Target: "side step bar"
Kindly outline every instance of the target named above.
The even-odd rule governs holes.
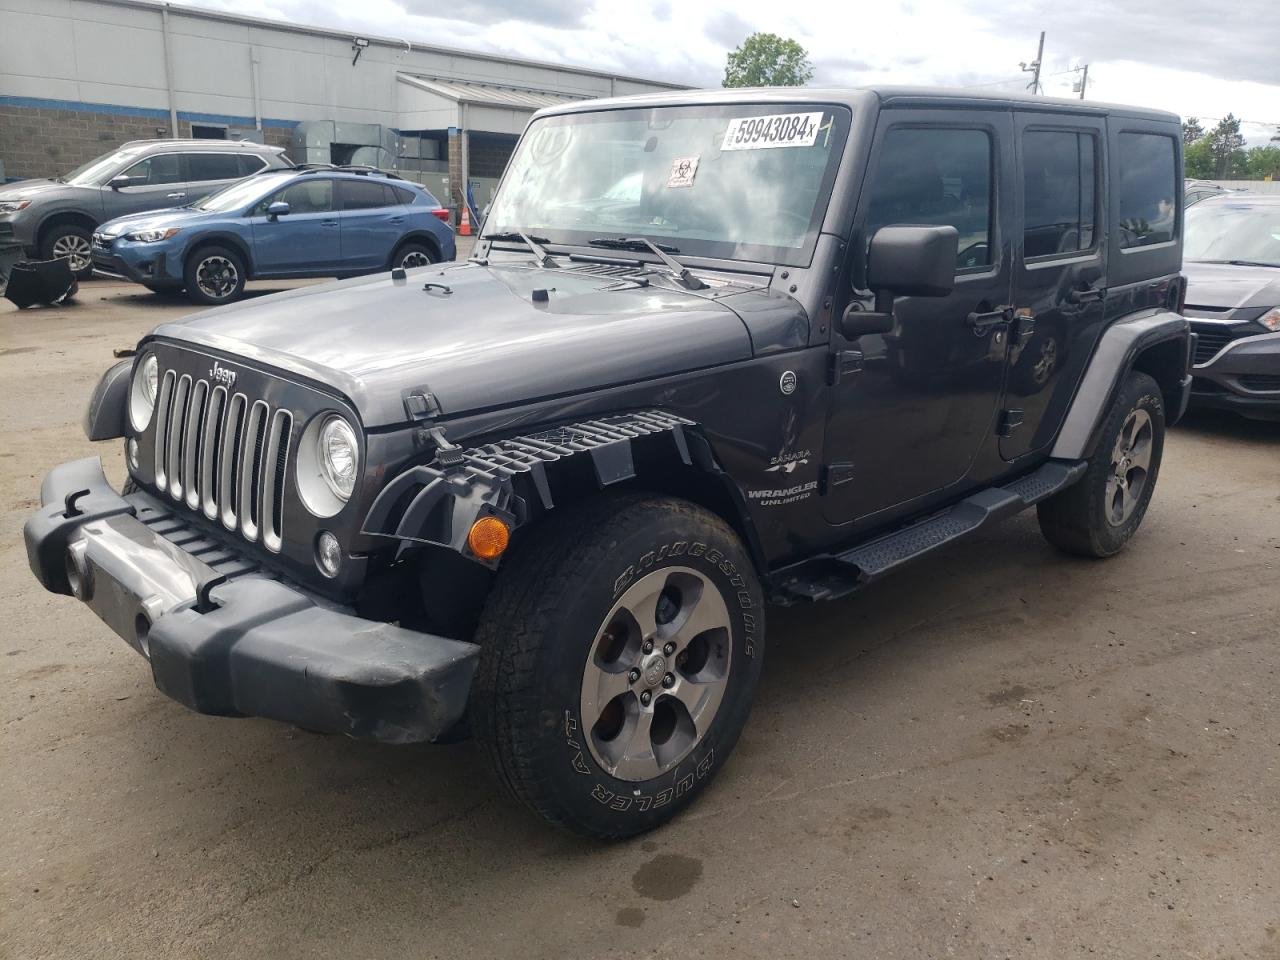
[[[956,542],[989,525],[1021,511],[1073,484],[1086,470],[1087,462],[1058,460],[1048,462],[1029,474],[1002,486],[995,486],[977,492],[939,513],[841,553],[815,557],[779,572],[773,581],[782,602],[799,599],[833,599],[880,578],[933,551]]]

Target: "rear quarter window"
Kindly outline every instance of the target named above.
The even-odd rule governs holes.
[[[1123,132],[1118,137],[1119,182],[1118,220],[1120,248],[1124,249],[1140,247],[1169,242],[1175,239],[1177,201],[1180,185],[1177,180],[1176,144],[1172,137],[1153,133]]]

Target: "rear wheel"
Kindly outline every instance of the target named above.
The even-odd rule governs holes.
[[[498,777],[512,795],[555,824],[594,838],[620,838],[654,828],[688,805],[724,763],[746,722],[764,651],[762,594],[742,545],[724,521],[691,503],[665,498],[604,498],[575,516],[551,519],[545,532],[520,545],[504,563],[475,635],[482,648],[470,709],[472,731]]]
[[[76,224],[62,224],[53,227],[45,235],[41,245],[41,255],[45,260],[60,259],[67,259],[73,272],[78,279],[88,279],[92,274],[91,231]]]
[[[423,244],[410,242],[402,245],[396,250],[392,257],[391,266],[409,269],[426,266],[436,263],[439,259],[432,249]]]
[[[187,293],[197,303],[208,305],[218,305],[231,302],[239,298],[243,293],[247,277],[243,261],[239,254],[227,247],[211,245],[199,248],[188,256],[184,268],[184,282]]]
[[[1158,384],[1147,374],[1134,371],[1127,376],[1102,426],[1099,441],[1083,478],[1068,489],[1042,502],[1037,509],[1041,531],[1048,541],[1069,554],[1099,558],[1111,556],[1123,548],[1139,527],[1152,497],[1162,457],[1165,424],[1163,400]]]

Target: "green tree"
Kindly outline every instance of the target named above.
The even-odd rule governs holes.
[[[1214,174],[1214,161],[1210,141],[1206,138],[1202,137],[1184,149],[1184,173],[1187,178],[1196,179],[1211,179]]]
[[[1205,134],[1205,130],[1197,117],[1190,117],[1182,122],[1182,134],[1185,147],[1189,146],[1200,140]]]
[[[1269,175],[1275,180],[1280,181],[1280,146],[1268,146],[1257,146],[1246,152],[1245,178],[1252,180],[1263,180]]]
[[[728,54],[723,87],[785,86],[803,86],[813,77],[813,70],[805,49],[795,40],[782,38],[772,33],[756,33],[748,37],[738,48]]]
[[[1217,179],[1231,179],[1243,174],[1245,165],[1245,139],[1240,132],[1240,121],[1229,112],[1208,135],[1208,139],[1213,160],[1213,176]]]

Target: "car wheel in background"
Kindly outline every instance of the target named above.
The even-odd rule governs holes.
[[[184,269],[185,288],[191,299],[198,303],[208,305],[218,305],[234,301],[242,295],[246,280],[246,270],[240,255],[227,247],[215,245],[200,247],[188,256]]]
[[[1144,373],[1132,371],[1124,381],[1101,429],[1098,444],[1081,481],[1040,503],[1037,508],[1040,529],[1048,541],[1065,552],[1082,556],[1101,558],[1116,554],[1134,535],[1144,516],[1152,496],[1162,457],[1165,423],[1162,393],[1155,379]]]
[[[41,255],[45,260],[60,259],[68,259],[73,273],[80,279],[88,279],[92,274],[91,241],[91,232],[84,227],[73,224],[62,224],[51,228],[44,237],[41,247]]]
[[[425,245],[417,243],[406,243],[397,248],[393,255],[391,263],[392,267],[400,267],[406,269],[411,269],[430,265],[438,262],[439,258],[430,248]]]

